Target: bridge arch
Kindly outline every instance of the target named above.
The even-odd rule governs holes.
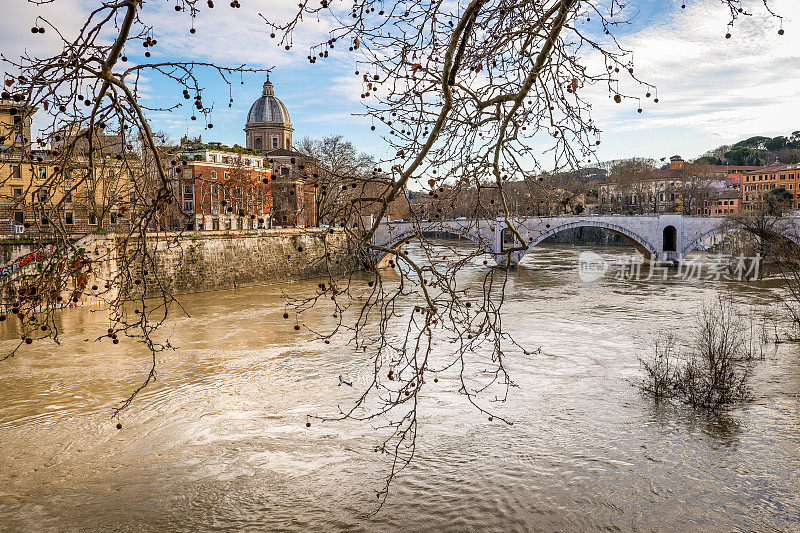
[[[556,225],[533,237],[528,239],[528,249],[521,252],[516,262],[518,262],[522,257],[545,239],[563,231],[585,227],[595,227],[607,230],[620,236],[628,242],[640,253],[647,259],[658,257],[658,250],[656,246],[647,239],[635,232],[622,226],[603,221],[585,219]]]
[[[419,238],[421,234],[434,233],[446,235],[459,238],[465,238],[476,244],[484,253],[493,254],[492,244],[476,233],[474,228],[469,229],[465,228],[459,229],[436,225],[438,226],[419,228],[412,228],[391,236],[390,242],[382,246],[383,250],[379,250],[375,264],[377,268],[382,268],[388,266],[388,262],[394,254],[393,251],[398,249],[401,246],[411,241]]]
[[[736,229],[743,231],[748,231],[744,228],[738,228],[727,226],[724,224],[720,224],[710,230],[702,233],[696,238],[687,243],[680,252],[681,256],[685,256],[701,243],[712,236]],[[789,228],[780,228],[779,230],[769,232],[773,235],[788,240],[796,245],[800,246],[800,236],[791,232]]]

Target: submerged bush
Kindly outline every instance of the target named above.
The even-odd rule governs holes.
[[[752,324],[737,312],[730,300],[720,298],[703,306],[697,316],[697,322],[690,341],[681,354],[673,334],[662,334],[654,341],[653,350],[648,358],[639,358],[646,375],[640,385],[641,390],[658,398],[672,397],[677,398],[693,406],[713,409],[747,400],[750,396],[748,384],[754,358],[761,354],[762,339],[755,335]]]

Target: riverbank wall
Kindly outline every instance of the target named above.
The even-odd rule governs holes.
[[[61,261],[67,268],[74,269],[67,287],[62,287],[64,301],[80,305],[97,304],[116,299],[118,287],[130,287],[129,297],[137,297],[143,293],[156,295],[164,291],[175,295],[216,291],[291,281],[340,274],[355,266],[356,255],[345,231],[337,228],[305,228],[301,229],[276,229],[148,233],[145,239],[114,234],[92,234],[75,242],[76,252]],[[32,257],[16,269],[9,268],[9,276],[2,288],[2,300],[12,301],[21,289],[37,285],[37,272],[54,265],[58,254],[42,253],[50,248],[43,243],[26,243],[30,248],[22,248],[14,241],[14,255],[27,251],[25,256],[17,257],[16,262]]]
[[[199,293],[298,280],[338,274],[351,267],[354,254],[345,232],[339,229],[310,228],[306,229],[288,229],[184,232],[179,237],[168,233],[148,234],[147,245],[155,262],[155,269],[141,279],[152,287],[159,279],[168,290],[177,294]],[[125,250],[134,266],[138,264],[136,251]]]

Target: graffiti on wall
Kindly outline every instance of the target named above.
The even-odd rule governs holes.
[[[18,258],[0,269],[0,280],[3,280],[9,277],[21,269],[34,262],[40,262],[47,258],[55,251],[55,247],[52,245],[47,245],[41,250],[35,251]]]

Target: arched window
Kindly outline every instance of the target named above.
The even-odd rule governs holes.
[[[262,140],[260,137],[256,137],[254,143],[254,148],[257,150],[261,150],[262,148]]]

